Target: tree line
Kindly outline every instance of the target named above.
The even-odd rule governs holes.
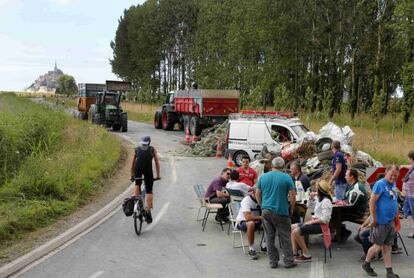
[[[144,101],[159,99],[170,90],[189,88],[193,82],[201,88],[238,89],[242,95],[242,105],[261,107],[272,106],[277,109],[310,111],[325,111],[330,117],[342,111],[349,111],[353,118],[356,113],[371,113],[376,120],[391,111],[399,113],[406,123],[409,119],[414,105],[414,0],[292,0],[147,0],[144,4],[129,7],[120,18],[114,40],[110,43],[114,57],[110,61],[114,73],[124,79],[132,82]]]

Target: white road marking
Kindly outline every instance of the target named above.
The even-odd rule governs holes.
[[[135,141],[130,137],[126,135],[119,135],[122,137],[133,145],[136,146],[137,146]]]
[[[158,223],[163,216],[167,211],[168,208],[170,204],[170,202],[166,202],[168,203],[164,204],[160,211],[155,218],[155,219],[147,228],[143,230],[146,232],[147,232],[153,229]]]
[[[310,278],[318,278],[325,277],[325,275],[323,267],[323,263],[322,261],[314,260],[311,263],[311,265]]]
[[[176,135],[170,135],[170,136],[175,138],[179,140],[182,140],[183,142],[184,138]]]
[[[95,273],[88,278],[96,278],[100,276],[105,272],[103,271],[99,271]]]
[[[170,158],[170,164],[172,179],[174,184],[178,183],[177,182],[177,175],[176,170],[175,159],[171,157]]]

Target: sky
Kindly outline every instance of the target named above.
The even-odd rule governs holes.
[[[73,76],[77,83],[103,83],[107,80],[113,80],[117,78],[112,72],[109,60],[112,56],[112,51],[109,43],[114,39],[119,19],[125,9],[133,5],[142,4],[144,0],[18,0],[0,0],[0,90],[21,91],[35,81],[39,75],[53,69],[55,61],[60,69],[65,73]]]

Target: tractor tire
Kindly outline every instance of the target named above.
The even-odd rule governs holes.
[[[121,125],[121,131],[123,132],[127,132],[128,130],[128,121],[127,114],[122,114]]]
[[[240,167],[242,164],[242,158],[247,155],[249,155],[244,151],[238,151],[234,153],[233,157],[233,161],[237,167]]]
[[[173,130],[176,122],[177,122],[177,114],[173,112],[167,112],[165,108],[162,112],[162,126],[164,130]]]
[[[192,116],[190,120],[190,131],[191,135],[199,136],[201,133],[201,129],[200,120],[198,116]]]
[[[115,131],[119,131],[121,129],[121,125],[119,124],[116,124],[112,125],[112,130]]]
[[[184,129],[185,134],[187,131],[187,129],[190,133],[191,135],[190,126],[190,117],[186,115],[184,117],[183,115]]]
[[[154,117],[154,128],[157,129],[162,129],[162,113],[160,111],[156,111]]]

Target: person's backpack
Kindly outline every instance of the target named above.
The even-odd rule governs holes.
[[[126,217],[132,216],[134,208],[134,198],[129,197],[129,198],[124,199],[122,206],[123,210],[124,213]]]

